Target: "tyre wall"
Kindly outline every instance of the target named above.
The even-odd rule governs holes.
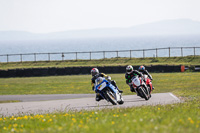
[[[37,68],[19,69],[14,69],[4,70],[0,70],[0,77],[27,77],[44,76],[48,76],[65,75],[79,75],[84,74],[82,75],[89,74],[90,74],[90,72],[93,67],[71,67],[59,68],[54,67],[50,68]],[[148,71],[151,72],[181,72],[181,65],[174,66],[166,65],[158,65],[154,66],[145,66]],[[127,66],[100,66],[102,67],[97,67],[101,73],[102,72],[108,74],[125,73],[126,67]],[[134,66],[134,69],[138,69],[140,67],[138,66]]]

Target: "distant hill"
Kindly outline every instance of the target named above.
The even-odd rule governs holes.
[[[0,31],[0,41],[11,40],[45,40],[58,39],[81,38],[89,38],[110,37],[119,37],[140,36],[146,36],[173,35],[200,35],[200,23],[199,21],[195,21],[188,19],[178,19],[174,20],[166,20],[150,23],[135,26],[127,28],[109,28],[101,29],[81,30],[67,31],[61,32],[57,32],[45,34],[36,34],[28,32],[18,31]]]

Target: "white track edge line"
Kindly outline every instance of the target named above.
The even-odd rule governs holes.
[[[181,100],[173,94],[171,93],[169,93],[173,98],[179,101]]]

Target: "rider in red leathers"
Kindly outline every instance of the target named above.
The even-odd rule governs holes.
[[[145,68],[144,66],[140,66],[138,70],[140,70],[138,71],[144,75],[147,75],[150,80],[152,81],[154,79],[152,77]],[[152,88],[153,89],[154,89],[153,85]]]

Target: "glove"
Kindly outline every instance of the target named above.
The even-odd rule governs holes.
[[[131,84],[133,83],[128,83],[129,86],[133,85]]]
[[[107,77],[108,81],[111,81],[111,77],[109,76]]]

